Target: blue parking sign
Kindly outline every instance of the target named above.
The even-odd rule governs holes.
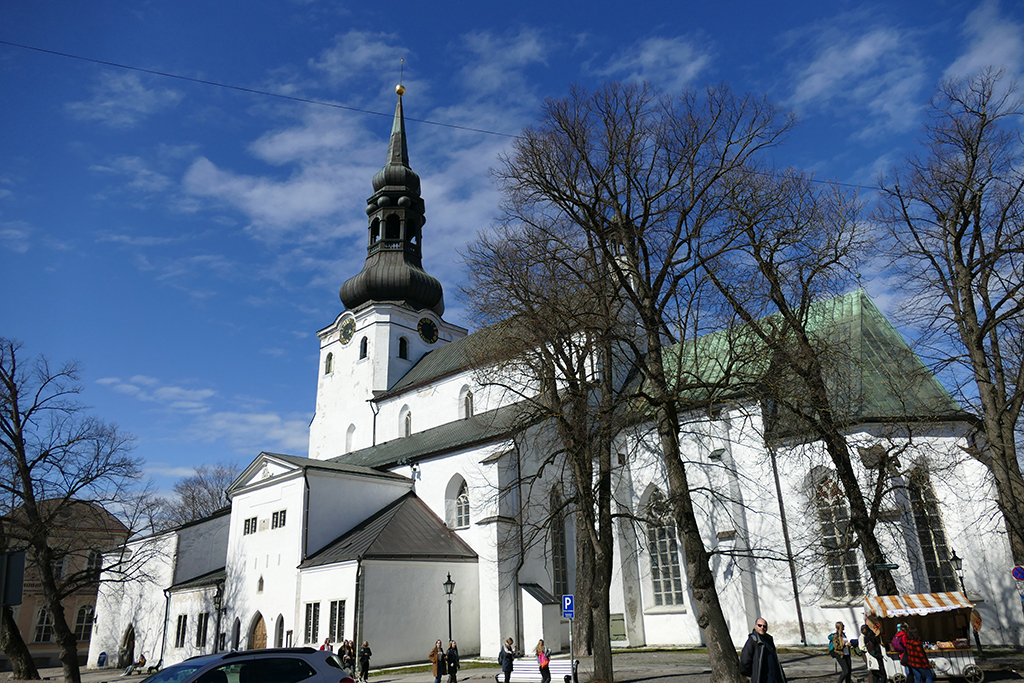
[[[574,595],[562,595],[562,618],[574,619]]]

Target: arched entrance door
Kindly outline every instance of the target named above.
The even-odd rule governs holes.
[[[275,634],[274,647],[279,648],[283,647],[284,635],[284,626],[283,615],[278,615],[276,623]]]
[[[122,643],[118,655],[119,660],[117,666],[120,668],[125,668],[135,661],[135,656],[134,652],[135,644],[135,633],[133,625],[129,625],[122,639]]]
[[[257,612],[253,619],[249,634],[249,649],[262,649],[267,647],[267,638],[266,625],[261,613]]]

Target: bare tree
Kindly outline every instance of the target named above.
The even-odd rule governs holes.
[[[968,78],[941,82],[933,99],[923,136],[924,153],[910,157],[881,181],[882,198],[876,215],[888,228],[895,260],[913,296],[905,311],[925,331],[920,347],[938,369],[954,379],[961,400],[976,412],[981,439],[968,453],[986,465],[992,473],[1014,560],[1024,564],[1024,484],[1016,442],[1024,396],[1024,149],[1019,129],[1024,103],[1000,72],[990,69]]]
[[[9,544],[27,547],[37,569],[63,667],[65,680],[75,683],[81,681],[75,635],[65,616],[62,600],[85,582],[97,582],[99,573],[94,566],[64,577],[56,568],[69,551],[52,531],[67,526],[66,520],[84,509],[114,508],[123,515],[133,508],[140,490],[135,486],[140,476],[140,461],[131,456],[134,438],[89,415],[76,396],[81,392],[77,365],[71,362],[54,369],[44,356],[22,364],[19,343],[0,338],[0,464],[6,476],[0,478],[0,492],[14,504],[4,523]]]
[[[530,225],[554,220],[585,235],[635,319],[637,334],[631,350],[644,379],[644,397],[652,410],[666,470],[674,520],[681,535],[689,586],[710,657],[713,681],[739,681],[738,662],[715,586],[708,555],[701,536],[679,444],[679,365],[664,353],[665,345],[699,333],[700,265],[694,261],[695,243],[706,238],[721,210],[721,190],[727,176],[765,148],[777,143],[793,120],[762,99],[738,96],[723,86],[662,97],[652,86],[611,84],[591,93],[575,87],[565,99],[547,101],[537,127],[528,129],[513,144],[513,153],[502,160],[496,174],[505,196],[505,215]]]
[[[220,462],[213,465],[201,465],[195,468],[194,473],[179,480],[173,486],[174,497],[157,499],[153,516],[153,526],[158,529],[168,529],[210,516],[226,506],[225,491],[238,475],[239,467],[237,463],[227,462]]]
[[[498,324],[504,350],[499,361],[488,357],[477,374],[481,383],[498,386],[514,395],[520,407],[520,421],[525,425],[542,425],[556,435],[557,448],[549,450],[536,472],[525,475],[527,486],[553,479],[544,475],[545,469],[556,468],[560,479],[563,467],[572,488],[550,505],[552,509],[531,525],[533,538],[542,540],[556,529],[567,512],[573,512],[577,533],[576,595],[579,618],[574,633],[577,651],[593,651],[595,680],[614,681],[609,626],[609,600],[614,554],[611,505],[612,439],[618,430],[625,398],[623,363],[629,360],[616,352],[624,333],[621,299],[609,282],[600,252],[587,242],[587,235],[556,221],[524,222],[512,216],[495,234],[482,236],[466,249],[469,282],[464,289],[469,306],[480,322]],[[537,499],[549,501],[542,489]]]

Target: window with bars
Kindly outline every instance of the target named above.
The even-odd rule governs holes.
[[[916,469],[911,474],[908,485],[918,539],[931,592],[946,592],[959,590],[950,562],[950,555],[938,502],[926,471]]]
[[[185,646],[187,630],[187,614],[178,614],[177,619],[174,646],[176,648],[182,648]]]
[[[200,648],[205,647],[207,640],[207,635],[209,619],[210,614],[207,612],[198,614],[197,619],[197,628],[195,645]]]
[[[307,644],[313,644],[318,642],[319,638],[319,622],[320,602],[306,603],[305,608],[305,621],[304,642]]]
[[[90,605],[80,607],[76,616],[74,633],[77,641],[88,641],[91,637],[94,615],[94,608]]]
[[[668,502],[660,491],[654,490],[651,495],[647,505],[647,544],[650,557],[654,601],[656,606],[684,605],[684,595],[676,530]]]
[[[834,598],[850,598],[862,596],[863,592],[857,555],[851,546],[852,536],[846,499],[833,476],[824,476],[816,486],[816,503],[831,594]]]
[[[283,510],[272,513],[272,519],[271,528],[279,528],[285,526],[286,516],[286,510]]]
[[[52,616],[47,608],[43,608],[39,610],[37,617],[37,622],[34,637],[34,642],[51,642],[53,639],[53,623]]]
[[[567,546],[564,514],[562,500],[558,490],[553,489],[550,497],[551,513],[551,543],[553,578],[553,591],[556,596],[569,595],[568,569],[567,564]]]
[[[333,642],[340,643],[344,640],[344,631],[346,600],[339,600],[330,602],[329,636]]]
[[[257,518],[255,517],[244,519],[244,526],[243,535],[247,535],[255,533],[257,529]]]

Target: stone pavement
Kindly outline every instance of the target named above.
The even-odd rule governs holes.
[[[710,673],[706,652],[686,650],[617,651],[613,660],[617,683],[707,683]],[[780,656],[788,680],[803,683],[826,683],[836,679],[836,662],[820,651],[786,650]],[[985,683],[1021,680],[1024,676],[1024,653],[987,651],[985,660],[978,662],[986,674]],[[433,677],[421,667],[371,671],[371,683],[432,683]],[[120,677],[120,669],[83,669],[83,683],[140,683],[146,676]],[[459,683],[492,683],[499,669],[496,663],[485,662],[488,666],[464,669],[459,676]],[[58,681],[62,679],[62,672],[58,667],[39,671],[45,680]],[[582,658],[580,668],[580,681],[588,681],[591,669],[589,659]],[[866,680],[866,670],[855,660],[854,675],[855,681]],[[10,680],[10,672],[0,675],[0,681]]]

